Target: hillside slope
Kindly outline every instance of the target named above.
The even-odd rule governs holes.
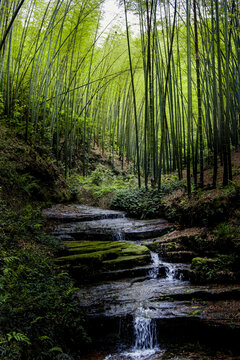
[[[78,354],[84,343],[84,347],[88,341],[83,325],[84,320],[79,308],[77,300],[74,295],[74,284],[67,274],[60,271],[55,265],[53,261],[54,254],[60,249],[61,243],[44,232],[44,221],[40,210],[52,201],[64,201],[70,197],[70,192],[60,171],[54,163],[50,156],[50,152],[43,148],[35,148],[26,144],[2,126],[0,132],[0,314],[0,356],[1,360],[34,359],[57,359],[60,354],[71,360],[73,353]]]

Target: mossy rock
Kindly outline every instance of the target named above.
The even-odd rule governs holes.
[[[118,269],[123,269],[146,265],[150,262],[150,253],[147,247],[143,245],[140,246],[132,243],[120,242],[115,241],[111,242],[107,241],[65,241],[65,256],[58,257],[55,261],[59,265],[67,268],[74,277],[81,281],[86,280],[105,271],[110,271]]]
[[[149,257],[148,255],[128,256],[124,255],[126,256],[120,256],[115,259],[103,261],[105,270],[110,270],[123,269],[130,268],[143,265],[147,265],[149,262]]]
[[[219,255],[214,258],[202,258],[198,257],[193,259],[192,262],[190,276],[192,282],[197,284],[212,283],[239,283],[239,268],[238,259],[233,255]]]

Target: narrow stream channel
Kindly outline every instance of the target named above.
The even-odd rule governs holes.
[[[168,360],[199,359],[202,357],[180,356],[178,350],[168,357],[169,347],[195,343],[201,340],[210,349],[215,342],[218,350],[218,344],[232,344],[238,349],[239,345],[240,327],[229,327],[239,316],[239,302],[234,300],[240,298],[240,287],[209,285],[193,285],[188,280],[190,264],[182,263],[172,263],[160,258],[156,252],[149,252],[146,248],[147,258],[145,263],[136,263],[138,252],[132,257],[127,253],[112,253],[113,257],[118,255],[121,260],[129,257],[135,262],[124,264],[102,271],[101,277],[80,284],[77,294],[80,307],[87,317],[88,325],[87,331],[93,342],[92,354],[86,354],[83,360],[160,360],[167,357]],[[69,211],[57,207],[45,210],[45,215],[51,220],[57,220],[58,224],[53,231],[53,235],[57,236],[69,246],[71,242],[90,248],[92,253],[101,244],[112,244],[113,247],[121,243],[133,243],[136,249],[140,245],[153,244],[162,235],[173,230],[171,225],[165,219],[149,220],[136,220],[126,218],[123,213],[84,206],[72,205]],[[240,357],[217,356],[217,351],[212,355],[203,359],[240,359]],[[237,311],[231,316],[227,316],[229,301],[233,301],[231,307]],[[75,253],[74,244],[71,250]],[[84,256],[89,254],[84,252]]]
[[[107,355],[104,360],[125,360],[129,359],[144,360],[149,360],[160,359],[162,354],[164,350],[159,343],[157,336],[157,330],[156,321],[153,317],[151,319],[152,309],[140,306],[136,308],[134,317],[133,318],[134,343],[132,347],[128,350],[123,351],[113,355]],[[148,274],[149,280],[155,280],[155,282],[158,277],[159,273],[159,266],[164,266],[166,270],[166,278],[157,280],[160,284],[161,283],[166,285],[168,282],[170,286],[173,282],[177,285],[183,282],[180,274],[180,280],[175,279],[175,273],[176,267],[174,264],[165,262],[160,259],[158,254],[151,251],[151,255],[152,263],[153,267],[149,270]]]

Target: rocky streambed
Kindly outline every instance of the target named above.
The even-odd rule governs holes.
[[[77,205],[67,206],[59,205],[45,211],[46,218],[54,222],[53,234],[64,242],[63,248],[56,261],[58,265],[69,270],[79,284],[78,298],[80,306],[88,317],[88,331],[93,341],[92,346],[94,352],[84,357],[84,359],[183,359],[240,359],[240,285],[194,285],[189,282],[190,261],[196,254],[187,249],[178,248],[169,235],[175,230],[173,225],[162,219],[144,221],[140,220],[127,219],[122,212],[106,210]]]

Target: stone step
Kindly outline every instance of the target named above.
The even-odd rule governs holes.
[[[164,234],[173,230],[173,226],[163,219],[153,220],[132,220],[125,218],[120,218],[116,219],[108,219],[92,221],[78,222],[69,223],[58,225],[52,233],[52,235],[62,237],[67,235],[79,240],[83,239],[88,240],[137,240],[153,238]]]
[[[166,253],[164,253],[164,259],[168,260],[166,261],[171,261],[172,263],[176,263],[180,262],[185,263],[191,263],[192,259],[198,255],[194,252],[189,250],[182,250],[180,251],[169,251]],[[161,252],[160,254],[162,255]]]
[[[199,301],[204,300],[208,301],[231,300],[240,300],[240,286],[234,287],[227,287],[221,286],[221,287],[216,285],[211,287],[198,287],[186,290],[185,292],[180,291],[180,292],[176,291],[171,292],[171,290],[169,294],[159,296],[159,301],[163,301],[170,298],[173,300],[184,301],[192,300]],[[239,304],[239,311],[240,309],[240,302]]]
[[[50,208],[43,211],[43,215],[49,220],[51,220],[63,223],[68,222],[76,222],[91,221],[103,219],[112,219],[121,218],[125,217],[124,213],[120,211],[107,210],[95,207],[80,205],[72,204],[74,205],[66,205],[58,204],[60,205],[55,205]]]
[[[148,274],[149,274],[150,271],[154,269],[154,267],[150,266],[147,266],[143,267],[139,267],[131,269],[126,269],[113,271],[103,272],[101,275],[101,280],[111,280],[115,281],[116,280],[130,278],[128,279],[136,278],[137,281],[141,281],[138,279],[142,279],[145,280],[150,278]],[[161,266],[157,269],[159,269],[158,278],[162,278],[166,277],[166,270],[165,266]]]
[[[179,343],[187,349],[187,346],[190,346],[192,357],[171,357],[166,359],[176,359],[180,360],[187,359],[201,359],[203,356],[195,357],[195,347],[191,344],[198,344],[198,349],[207,346],[217,351],[209,352],[204,359],[216,359],[220,358],[216,355],[219,351],[230,350],[231,356],[221,357],[221,359],[239,359],[239,356],[232,357],[232,353],[240,353],[240,342],[239,344],[240,330],[239,324],[237,321],[234,326],[230,326],[231,322],[231,316],[227,316],[225,321],[218,320],[222,317],[222,312],[215,311],[216,318],[204,318],[204,316],[184,315],[171,316],[167,313],[161,317],[154,319],[156,326],[156,333],[158,341],[162,349],[167,349],[169,344],[172,348],[174,344],[179,347]],[[88,316],[88,332],[92,339],[94,344],[96,342],[104,344],[105,349],[113,346],[112,342],[115,338],[115,351],[119,351],[119,344],[123,348],[131,348],[134,343],[134,315],[127,314],[120,316],[106,316],[103,314]],[[155,354],[154,359],[162,359],[162,356]],[[217,357],[211,357],[207,355],[214,353]],[[227,313],[227,303],[223,307]],[[121,359],[121,357],[117,356],[112,359]],[[121,339],[121,343],[117,343],[117,339]]]
[[[65,241],[65,249],[60,256],[55,259],[57,264],[68,269],[71,275],[81,282],[85,280],[98,280],[102,278],[102,273],[113,272],[113,273],[124,269],[129,272],[133,269],[143,266],[149,266],[151,259],[149,249],[143,245],[137,245],[134,243],[112,241]],[[103,278],[108,275],[104,274]],[[123,270],[122,276],[124,276],[124,272]]]

